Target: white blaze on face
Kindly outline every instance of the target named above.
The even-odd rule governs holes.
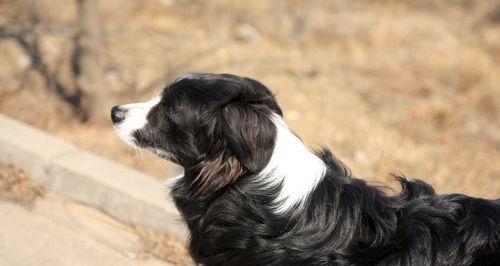
[[[272,156],[268,164],[258,175],[258,180],[272,186],[281,184],[281,188],[275,201],[276,207],[275,211],[279,214],[287,211],[297,205],[301,206],[307,197],[315,188],[322,179],[326,172],[327,168],[324,162],[306,147],[302,141],[289,129],[280,115],[274,114],[272,120],[276,127],[277,133],[275,141],[275,145]]]
[[[125,112],[125,119],[119,123],[114,125],[114,127],[119,137],[125,142],[133,146],[135,146],[132,135],[134,131],[142,128],[146,125],[147,121],[147,116],[149,112],[153,107],[159,103],[161,99],[160,95],[154,97],[148,101],[143,103],[138,103],[126,104],[119,107]]]

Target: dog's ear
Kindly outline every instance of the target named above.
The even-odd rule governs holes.
[[[255,98],[242,98],[240,94],[221,106],[204,121],[209,121],[202,131],[208,132],[207,136],[198,140],[206,155],[204,159],[197,166],[198,173],[192,184],[197,184],[199,193],[209,188],[218,189],[235,182],[238,178],[247,174],[253,174],[263,169],[271,158],[276,134],[276,128],[272,120],[273,111]]]
[[[272,120],[274,115],[281,115],[281,111],[272,94],[262,85],[258,86],[245,80],[244,85],[230,97],[227,97],[203,117],[199,119],[200,123],[200,132],[197,139],[198,146],[205,157],[194,167],[197,174],[192,184],[198,187],[197,191],[202,192],[206,190],[217,190],[235,182],[239,177],[257,173],[264,168],[271,158],[274,147],[274,143],[276,135],[276,127]]]
[[[274,145],[274,141],[276,134],[276,129],[271,119],[271,114],[267,107],[244,102],[234,102],[225,106],[222,110],[220,122],[221,124],[222,136],[226,139],[228,147],[231,153],[242,165],[245,170],[250,173],[255,173],[265,167],[265,164],[269,161]]]

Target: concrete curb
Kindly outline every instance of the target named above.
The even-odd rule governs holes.
[[[25,170],[33,179],[43,184],[54,192],[96,208],[124,223],[135,226],[145,227],[157,232],[170,234],[181,239],[186,239],[187,231],[174,205],[169,199],[167,192],[158,181],[141,173],[109,160],[79,149],[75,146],[55,138],[42,131],[0,114],[0,161],[14,164]]]

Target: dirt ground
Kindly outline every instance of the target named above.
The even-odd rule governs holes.
[[[177,75],[186,72],[228,72],[249,76],[260,80],[275,92],[290,126],[312,147],[327,146],[352,169],[356,176],[375,182],[394,184],[389,174],[394,172],[420,178],[434,185],[440,193],[460,192],[487,198],[500,198],[500,11],[494,13],[499,1],[450,0],[440,1],[341,0],[327,1],[233,1],[225,0],[203,1],[187,0],[127,1],[100,1],[104,30],[105,80],[112,97],[108,100],[110,105],[144,100],[152,96]],[[34,125],[73,143],[162,179],[170,175],[175,167],[148,154],[130,150],[115,136],[109,120],[87,125],[76,121],[66,107],[46,91],[39,76],[29,69],[30,61],[13,40],[0,40],[0,112]],[[67,76],[69,65],[70,33],[75,24],[75,6],[64,0],[36,0],[45,32],[42,39],[42,50],[61,77]],[[7,14],[12,11],[0,5],[0,14]]]
[[[8,230],[20,230],[32,233],[16,234],[16,240],[10,239],[11,243],[3,243],[3,255],[8,254],[8,259],[1,261],[10,265],[9,259],[22,259],[26,265],[43,265],[66,264],[70,261],[77,261],[80,266],[86,263],[104,263],[98,260],[113,260],[120,259],[127,265],[168,265],[166,264],[149,262],[147,257],[153,257],[180,266],[194,265],[183,242],[167,235],[154,233],[144,228],[131,228],[94,209],[47,192],[45,187],[35,182],[22,170],[12,165],[0,162],[0,207],[3,211],[10,210],[10,219],[35,220],[42,218],[42,222],[31,221],[13,225],[3,219],[0,228],[0,237],[5,241],[8,235],[5,228],[11,228]],[[96,258],[82,258],[72,253],[60,256],[60,238],[66,238],[62,245],[77,246],[74,250],[83,250],[100,253]],[[41,239],[31,248],[36,250],[37,244],[48,245],[47,254],[36,253],[28,256],[29,252],[17,244],[27,240],[22,237],[34,237]],[[113,251],[126,254],[125,258],[111,252],[102,252],[98,248],[105,249],[111,247]],[[9,207],[5,202],[10,202],[22,206],[25,210],[14,207]],[[39,233],[36,226],[44,226],[46,231]],[[58,254],[54,254],[53,249],[58,250]],[[80,237],[86,238],[83,244]],[[57,224],[57,227],[53,228],[53,223]],[[96,250],[88,250],[90,246]]]

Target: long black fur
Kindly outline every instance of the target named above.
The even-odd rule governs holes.
[[[282,114],[273,96],[265,86],[252,79],[226,74],[191,74],[175,81],[164,90],[160,104],[150,111],[147,126],[135,133],[138,146],[161,149],[166,158],[184,166],[185,174],[175,185],[171,194],[190,232],[189,249],[195,262],[204,265],[446,265],[500,265],[500,200],[487,200],[459,194],[437,195],[431,186],[420,180],[409,180],[397,175],[403,191],[394,196],[387,195],[383,190],[353,177],[348,169],[326,148],[315,153],[327,164],[327,172],[315,189],[307,198],[304,205],[284,214],[276,214],[271,204],[279,191],[279,186],[269,187],[255,182],[256,175],[263,169],[272,154],[276,130],[269,119],[272,113]]]

